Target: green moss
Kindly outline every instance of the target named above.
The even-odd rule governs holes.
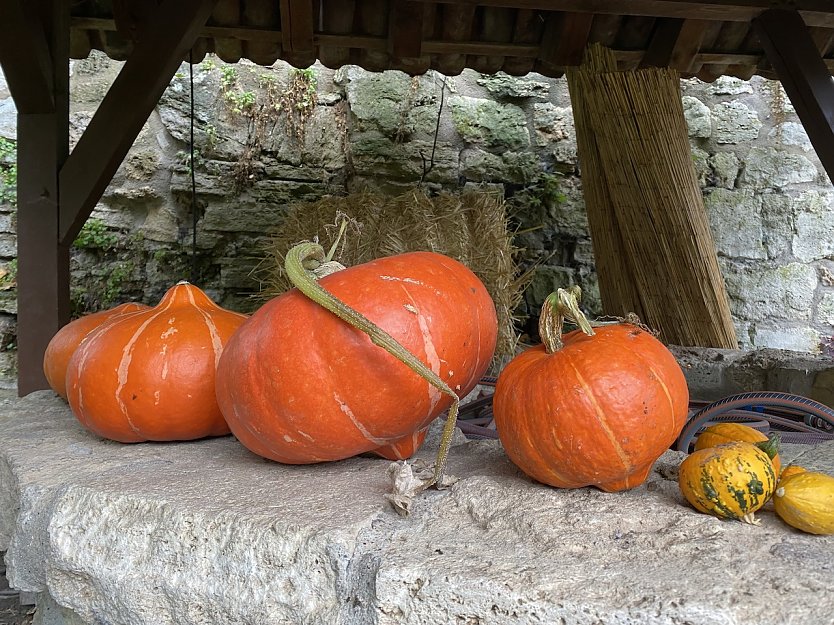
[[[487,100],[479,100],[471,98],[457,97],[451,103],[453,121],[458,132],[467,142],[495,149],[507,149],[516,150],[527,148],[530,142],[526,116],[520,107]]]

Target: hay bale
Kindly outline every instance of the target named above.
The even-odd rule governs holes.
[[[290,207],[280,231],[271,238],[260,270],[264,287],[260,296],[269,299],[292,288],[283,266],[285,253],[295,244],[303,240],[318,240],[327,250],[335,239],[337,214],[346,215],[351,224],[334,258],[347,267],[382,257],[412,251],[433,251],[452,257],[469,267],[485,285],[496,306],[499,330],[496,358],[498,366],[515,354],[518,339],[514,311],[519,303],[527,277],[519,277],[515,257],[517,250],[513,245],[502,194],[495,192],[477,191],[460,194],[442,193],[431,198],[419,188],[394,197],[389,197],[365,191],[342,196],[329,196],[312,203],[300,203]]]

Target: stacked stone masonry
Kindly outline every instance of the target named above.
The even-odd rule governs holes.
[[[210,58],[194,68],[198,270],[199,284],[224,306],[245,311],[257,307],[264,245],[281,224],[289,204],[366,188],[394,194],[423,180],[430,189],[461,190],[483,185],[502,190],[510,205],[522,269],[538,264],[518,313],[533,315],[548,292],[571,281],[583,286],[591,313],[599,311],[599,295],[583,200],[575,136],[566,82],[533,75],[517,78],[504,75],[486,76],[468,70],[454,78],[432,73],[412,78],[397,72],[371,73],[349,66],[335,72],[318,66],[301,72],[280,64],[266,69],[246,62],[228,66]],[[682,98],[690,132],[693,159],[701,184],[742,347],[771,347],[826,354],[834,353],[834,192],[795,113],[779,84],[756,77],[748,82],[726,77],[709,84],[694,80],[682,81]],[[73,305],[78,314],[132,299],[153,304],[174,281],[190,277],[192,218],[189,143],[189,71],[184,64],[165,92],[75,246],[72,259]],[[71,140],[76,142],[121,66],[96,53],[72,65]],[[14,286],[15,206],[7,199],[0,206],[0,349],[14,348],[16,301]],[[0,200],[7,197],[13,180],[13,151],[16,113],[5,83],[0,79],[0,150]]]

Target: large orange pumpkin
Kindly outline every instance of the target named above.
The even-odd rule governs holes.
[[[110,309],[86,315],[75,320],[62,327],[51,339],[45,351],[43,365],[44,373],[50,387],[63,398],[67,399],[66,384],[66,373],[69,360],[74,352],[89,333],[112,317],[149,308],[142,303],[125,303]]]
[[[112,318],[91,332],[70,359],[67,375],[68,400],[75,415],[82,424],[99,436],[122,442],[188,440],[230,433],[215,401],[214,386],[216,364],[228,339],[247,317],[219,307],[198,288],[186,282],[180,282],[169,290],[156,307]]]
[[[236,333],[221,356],[217,374],[217,398],[222,411],[234,435],[252,452],[283,463],[300,464],[336,460],[375,450],[389,458],[409,456],[422,440],[422,430],[450,405],[450,399],[364,333],[294,289],[266,303]],[[491,362],[497,337],[496,313],[493,303],[481,281],[464,265],[443,255],[429,252],[416,252],[387,257],[332,273],[318,281],[321,288],[386,332],[462,397],[475,386]]]
[[[631,488],[644,482],[654,462],[677,438],[686,421],[688,408],[688,389],[681,369],[668,349],[652,335],[637,325],[621,323],[591,328],[578,308],[576,300],[578,293],[561,290],[551,295],[542,311],[540,329],[546,344],[530,349],[516,356],[499,375],[493,399],[494,418],[499,437],[510,459],[528,475],[539,481],[556,487],[573,488],[592,485],[606,491],[619,491]],[[561,337],[562,317],[572,318],[584,328]]]

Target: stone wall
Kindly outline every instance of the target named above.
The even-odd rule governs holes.
[[[186,64],[174,78],[76,243],[72,256],[73,304],[79,314],[134,298],[153,304],[175,280],[192,277],[225,307],[247,311],[257,307],[262,249],[292,203],[365,188],[395,193],[420,182],[434,189],[458,190],[476,185],[501,186],[511,209],[522,268],[537,266],[519,313],[534,313],[547,292],[570,281],[583,285],[591,312],[599,311],[598,292],[577,164],[576,144],[566,83],[541,77],[485,76],[469,71],[452,78],[433,73],[413,78],[393,71],[375,75],[351,66],[335,72],[318,67],[300,72],[280,64],[268,69],[243,62],[231,67],[210,59],[194,67],[196,208],[192,209],[189,140],[189,76]],[[757,78],[747,82],[724,78],[712,84],[684,80],[682,87],[696,168],[701,180],[742,346],[783,348],[812,352],[832,349],[830,336],[834,320],[834,231],[831,227],[834,193],[795,114],[777,84]],[[0,347],[14,347],[15,209],[3,184],[13,182],[11,147],[15,136],[15,111],[4,82],[0,84],[0,185]],[[95,53],[72,67],[71,139],[76,140],[92,116],[121,65]],[[192,257],[191,240],[196,212],[197,254]]]

